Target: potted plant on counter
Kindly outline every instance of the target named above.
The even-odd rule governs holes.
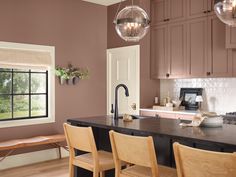
[[[55,72],[56,76],[58,76],[60,84],[64,84],[67,83],[69,85],[74,85],[80,81],[78,80],[87,79],[89,75],[89,72],[87,68],[86,69],[84,68],[75,67],[71,64],[69,64],[67,68],[60,67],[56,67],[56,71]]]

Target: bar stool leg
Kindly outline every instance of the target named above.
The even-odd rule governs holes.
[[[70,177],[74,177],[74,168],[73,164],[70,163],[69,166],[69,171]]]
[[[104,172],[100,172],[100,177],[105,177],[105,172],[103,171]]]

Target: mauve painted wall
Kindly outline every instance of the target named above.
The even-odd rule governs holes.
[[[56,123],[8,128],[0,128],[0,141],[16,138],[23,138],[38,135],[45,135],[64,131],[62,125],[68,118],[83,116],[102,115],[106,114],[106,59],[107,37],[107,9],[106,7],[84,2],[80,0],[0,0],[0,41],[5,41],[23,43],[39,44],[44,45],[51,45],[56,47],[56,65],[60,65],[64,66],[71,62],[82,67],[88,67],[90,71],[90,79],[81,81],[77,86],[60,86],[56,79]]]
[[[114,26],[113,22],[115,15],[117,11],[118,4],[116,4],[108,7],[108,13],[107,11],[108,19],[108,27],[107,31],[108,33],[107,40],[107,44],[108,48],[113,48],[132,45],[136,45],[139,44],[141,49],[140,54],[140,86],[140,106],[143,108],[150,107],[153,105],[155,96],[159,95],[159,81],[150,79],[150,32],[138,43],[133,43],[127,42],[121,39],[116,32]],[[150,0],[141,0],[139,1],[134,1],[134,3],[137,3],[149,13],[150,13]],[[122,2],[122,8],[126,6],[131,4],[131,2],[127,1],[126,2]]]

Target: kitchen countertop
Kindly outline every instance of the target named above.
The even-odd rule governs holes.
[[[144,111],[157,112],[169,113],[176,114],[182,114],[191,115],[195,115],[199,112],[198,111],[184,110],[170,111],[162,110],[158,110],[150,108],[141,108],[140,111]]]
[[[121,119],[115,121],[109,116],[95,116],[93,117],[68,119],[68,123],[69,122],[74,125],[90,126],[100,128],[116,130],[122,130],[149,134],[158,135],[163,135],[168,136],[174,138],[181,138],[206,142],[217,143],[236,146],[236,140],[235,136],[236,132],[236,125],[229,125],[225,124],[221,127],[217,128],[191,127],[183,127],[179,126],[179,120],[168,119],[156,118],[152,118],[136,119],[131,122],[125,122]]]

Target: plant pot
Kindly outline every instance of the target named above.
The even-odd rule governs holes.
[[[62,78],[63,77],[59,77],[58,76],[60,85],[64,85],[66,83],[66,79]]]
[[[78,83],[80,79],[81,78],[75,77],[68,79],[67,82],[68,85],[74,85]]]
[[[74,79],[73,77],[73,83],[74,85],[78,83],[79,83],[80,79],[79,77],[75,77]]]
[[[75,85],[73,83],[73,79],[75,78],[71,78],[66,80],[68,85]]]

